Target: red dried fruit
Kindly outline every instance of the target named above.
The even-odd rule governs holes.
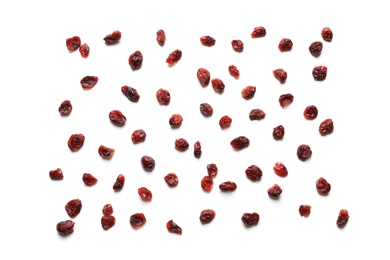
[[[311,210],[311,206],[309,205],[300,205],[299,210],[300,215],[304,217],[309,217]]]
[[[81,85],[84,90],[89,90],[93,88],[97,83],[98,81],[98,77],[96,76],[86,76],[82,78],[80,82]]]
[[[288,175],[288,171],[284,164],[280,162],[278,162],[274,165],[273,169],[276,175],[280,176],[281,177],[286,177]]]
[[[309,159],[310,158],[312,154],[312,150],[311,150],[310,146],[303,144],[298,147],[297,152],[298,159],[302,160],[300,161],[305,161]]]
[[[161,88],[156,92],[156,97],[159,104],[162,105],[168,105],[170,102],[170,94],[168,90],[165,90]]]
[[[284,136],[285,132],[284,126],[280,125],[273,128],[273,138],[276,140],[282,140]]]
[[[200,83],[202,87],[206,87],[209,84],[210,80],[210,74],[208,70],[203,68],[199,68],[197,72],[197,76],[198,80]]]
[[[130,66],[133,70],[137,70],[141,68],[142,66],[143,60],[143,56],[141,52],[138,50],[131,54],[128,60]]]
[[[215,78],[211,80],[212,84],[212,86],[215,92],[219,94],[222,94],[224,91],[225,86],[222,80],[218,78]]]
[[[124,185],[125,181],[125,176],[121,174],[119,174],[113,186],[113,190],[116,192],[117,192],[121,191]]]
[[[99,155],[104,159],[110,160],[113,156],[115,152],[115,149],[114,149],[101,145],[98,150]]]
[[[82,203],[80,199],[72,199],[74,200],[70,200],[65,206],[65,209],[68,215],[72,218],[76,217],[80,212],[82,208]]]
[[[316,106],[312,105],[308,106],[307,106],[304,111],[303,116],[304,114],[305,119],[309,120],[313,120],[317,117],[318,113],[318,110]]]
[[[242,41],[240,40],[233,40],[231,43],[234,51],[241,52],[243,51],[244,45]]]
[[[81,40],[79,36],[74,36],[70,38],[67,38],[66,41],[66,46],[69,51],[72,52],[76,50],[80,47],[81,43]]]
[[[56,227],[58,234],[64,236],[68,235],[74,232],[74,222],[70,220],[65,220],[67,221],[62,221],[57,224]]]
[[[241,150],[248,147],[250,145],[250,141],[247,137],[243,136],[241,136],[234,138],[230,143],[233,149],[237,150]]]
[[[141,164],[144,170],[148,172],[151,172],[155,167],[155,161],[152,157],[148,156],[147,157],[146,155],[141,157]]]
[[[132,102],[138,102],[140,97],[136,89],[133,88],[128,86],[122,86],[121,88],[121,92]]]
[[[156,35],[156,39],[159,45],[162,46],[165,44],[166,39],[166,35],[164,30],[161,29],[157,31]]]
[[[202,153],[201,149],[201,145],[199,141],[196,141],[194,144],[194,154],[195,158],[200,158]]]
[[[273,70],[273,74],[276,79],[280,81],[279,82],[283,84],[283,82],[284,84],[287,78],[287,72],[280,68],[278,69]]]
[[[114,216],[108,215],[104,215],[103,217],[102,215],[101,222],[102,228],[107,231],[108,230],[114,226],[116,222],[116,220]]]
[[[258,213],[254,212],[255,213],[245,213],[243,214],[241,219],[245,226],[247,227],[251,227],[258,224],[260,217]]]
[[[64,100],[61,104],[59,108],[58,109],[59,112],[61,116],[69,116],[72,110],[72,106],[70,101],[68,100]]]
[[[287,107],[293,102],[294,98],[294,96],[293,95],[288,93],[289,94],[282,94],[279,99],[279,102],[282,108],[286,108]]]
[[[218,173],[218,168],[216,164],[212,163],[210,164],[208,164],[207,167],[208,176],[212,177],[216,177]]]
[[[252,109],[249,114],[250,121],[251,120],[260,120],[265,118],[266,114],[260,109]]]
[[[228,70],[231,76],[235,78],[236,79],[238,79],[240,75],[240,73],[236,66],[234,65],[230,65],[228,68]]]
[[[85,140],[85,136],[82,134],[72,134],[69,139],[68,142],[68,146],[72,152],[76,152],[80,150],[83,146]]]
[[[131,139],[134,144],[137,144],[145,141],[146,137],[146,134],[144,130],[140,129],[136,130],[132,133],[131,138]]]
[[[206,192],[211,192],[211,191],[213,187],[213,179],[209,176],[204,176],[201,181],[201,185],[202,189]]]
[[[322,29],[321,35],[324,41],[331,42],[333,38],[333,34],[332,30],[328,27],[326,27]]]
[[[202,45],[209,47],[214,46],[216,41],[213,37],[209,36],[202,36],[201,38],[200,36],[200,41]]]
[[[243,89],[242,88],[241,94],[244,99],[248,100],[253,98],[256,92],[256,87],[254,86],[248,86]]]
[[[104,205],[104,206],[102,210],[103,215],[108,216],[113,214],[113,208],[111,204],[108,204]]]
[[[250,165],[246,170],[245,173],[248,179],[252,181],[260,181],[260,180],[262,176],[262,171],[258,166],[254,165]]]
[[[83,58],[87,58],[89,55],[90,49],[88,45],[89,44],[84,43],[80,46],[79,51],[80,53]]]
[[[231,181],[227,181],[222,183],[219,185],[220,190],[226,192],[224,191],[229,192],[236,190],[237,186],[236,183],[235,183]]]
[[[321,66],[317,66],[313,68],[312,74],[315,81],[322,81],[326,79],[327,73],[327,67],[322,65]]]
[[[50,170],[49,172],[49,176],[51,180],[62,180],[64,178],[62,170],[59,168],[58,168],[54,170]]]
[[[260,26],[259,27],[255,27],[252,33],[251,32],[251,37],[254,38],[264,37],[266,34],[266,29],[264,27]]]
[[[124,126],[126,122],[126,118],[122,113],[121,111],[117,110],[112,110],[109,114],[109,118],[112,123],[117,126]]]
[[[216,214],[214,210],[210,209],[205,209],[207,210],[202,210],[200,214],[200,216],[199,218],[202,224],[207,224],[211,222],[215,217]]]
[[[121,32],[117,30],[113,32],[114,33],[109,34],[105,37],[103,39],[107,45],[112,45],[118,43],[121,38]]]
[[[178,128],[180,127],[183,120],[182,116],[179,114],[173,114],[169,120],[169,123],[172,128]]]
[[[219,124],[222,130],[223,129],[229,128],[232,122],[232,119],[228,116],[226,115],[224,116],[220,119]]]
[[[174,222],[172,221],[174,220],[169,220],[166,225],[167,229],[170,233],[173,233],[181,235],[182,234],[182,230],[180,226],[179,226]]]
[[[338,216],[336,223],[339,228],[344,228],[347,223],[349,219],[349,214],[347,210],[345,209],[341,209]]]
[[[146,188],[144,187],[142,187],[138,189],[138,193],[140,197],[143,201],[149,201],[147,202],[151,201],[153,196],[152,197],[152,192]]]
[[[183,151],[182,152],[187,150],[189,146],[189,144],[184,138],[180,138],[175,140],[175,149],[179,151]]]
[[[318,41],[316,41],[310,44],[312,45],[309,46],[309,50],[312,56],[317,57],[319,57],[322,51],[323,46],[322,42]]]
[[[213,113],[213,109],[211,105],[207,103],[204,103],[200,104],[200,111],[203,116],[208,117],[212,115]]]
[[[176,50],[169,54],[168,58],[167,56],[166,62],[167,62],[169,66],[173,66],[181,59],[182,55],[182,51],[177,49],[178,50]]]
[[[280,42],[278,46],[278,47],[281,52],[290,51],[291,51],[292,47],[293,47],[293,43],[292,43],[291,39],[287,38],[283,38]]]
[[[137,229],[141,228],[145,225],[146,221],[145,215],[142,213],[136,213],[130,216],[130,224],[132,227],[133,228],[137,230]]]
[[[327,119],[322,122],[321,123],[319,127],[319,132],[321,136],[325,136],[330,134],[333,133],[334,129],[334,125],[332,119]]]
[[[331,186],[324,178],[320,177],[316,182],[316,188],[319,194],[322,195],[326,195],[330,192],[331,188]]]
[[[276,184],[275,184],[267,190],[269,196],[273,198],[278,198],[282,192],[282,189]]]
[[[94,175],[88,173],[84,173],[82,179],[85,185],[91,187],[89,186],[94,186],[98,181],[98,179],[93,176]]]
[[[165,181],[169,187],[173,187],[177,186],[179,181],[177,175],[174,173],[171,173],[167,174],[164,178]]]

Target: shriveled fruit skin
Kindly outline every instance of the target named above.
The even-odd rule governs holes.
[[[257,225],[259,221],[260,217],[258,213],[254,212],[252,213],[244,213],[241,218],[242,221],[246,227],[251,227]]]
[[[250,141],[247,137],[243,136],[241,136],[234,138],[230,143],[233,149],[237,150],[241,150],[248,147],[250,145]]]
[[[170,233],[179,234],[177,235],[182,235],[182,231],[181,227],[176,224],[176,223],[172,221],[174,220],[169,220],[166,225],[167,229]]]
[[[341,209],[338,216],[336,223],[339,228],[344,228],[348,222],[348,221],[350,217],[348,211],[345,209]]]
[[[200,214],[200,216],[199,218],[202,224],[207,224],[211,222],[215,218],[216,214],[214,210],[210,209],[205,209],[207,210],[202,210]]]
[[[130,216],[130,223],[131,227],[132,227],[137,230],[138,229],[142,228],[145,225],[146,221],[145,215],[142,213],[136,213]]]
[[[75,223],[71,220],[65,220],[67,221],[62,221],[57,224],[56,227],[58,234],[62,236],[66,236],[74,232],[74,227]]]
[[[116,221],[115,217],[111,215],[104,215],[103,217],[102,215],[101,222],[102,228],[107,231],[108,230],[110,229],[115,225]]]

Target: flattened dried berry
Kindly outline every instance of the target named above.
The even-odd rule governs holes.
[[[200,41],[202,45],[209,47],[214,46],[216,42],[216,41],[213,37],[209,36],[202,36],[201,38],[200,36]]]
[[[244,99],[248,100],[253,98],[256,92],[256,87],[254,86],[248,86],[243,89],[242,88],[241,94]]]
[[[81,40],[79,36],[74,36],[70,38],[67,38],[66,41],[66,45],[67,49],[71,52],[73,52],[79,48],[81,44]]]
[[[148,172],[154,171],[153,170],[155,167],[155,161],[152,157],[148,156],[147,157],[146,155],[141,157],[141,164],[144,170]]]
[[[345,209],[341,209],[338,216],[336,223],[339,228],[344,228],[346,225],[348,221],[350,216],[349,215],[348,211]]]
[[[216,177],[218,173],[218,168],[216,164],[212,163],[210,164],[208,164],[206,168],[207,168],[207,170],[208,176],[212,177]]]
[[[276,175],[280,176],[281,177],[286,177],[288,175],[288,171],[286,167],[283,163],[279,162],[278,162],[274,165],[273,169]]]
[[[136,229],[136,230],[141,228],[145,225],[146,221],[145,215],[142,213],[136,213],[130,216],[130,224],[132,228]]]
[[[143,129],[140,129],[136,130],[132,133],[131,138],[132,142],[135,144],[137,144],[145,141],[146,137],[146,134],[144,130]]]
[[[117,110],[112,110],[109,114],[109,118],[112,123],[117,126],[124,126],[126,122],[126,118],[122,113],[121,111]]]
[[[169,120],[169,123],[172,128],[178,128],[180,127],[183,120],[182,116],[179,114],[173,114]]]
[[[87,58],[89,55],[90,49],[88,45],[89,44],[84,43],[80,46],[79,51],[80,53],[83,58]]]
[[[99,155],[104,159],[110,160],[113,156],[115,152],[115,149],[111,148],[101,145],[98,150]]]
[[[71,135],[68,141],[68,146],[72,152],[76,152],[80,150],[83,146],[85,140],[85,136],[82,134],[74,134],[72,135]]]
[[[131,87],[127,86],[122,86],[121,88],[121,92],[132,102],[138,102],[140,97],[140,96],[137,91],[137,90]]]
[[[116,192],[118,192],[122,190],[125,182],[125,176],[121,174],[119,174],[113,186],[113,190]]]
[[[93,176],[94,175],[88,173],[84,173],[82,177],[82,179],[85,185],[90,187],[95,185],[98,181],[98,179]]]
[[[172,221],[174,220],[169,220],[166,225],[167,229],[170,233],[174,233],[177,234],[182,235],[182,231],[181,227],[176,224],[176,223]]]
[[[65,220],[67,221],[62,221],[58,223],[57,223],[56,227],[58,234],[62,236],[66,236],[74,232],[74,227],[75,223],[74,222],[70,220]]]
[[[219,186],[220,190],[226,192],[230,192],[236,190],[237,186],[235,182],[229,181],[228,181],[221,183]]]
[[[169,54],[168,58],[167,56],[166,62],[167,62],[169,66],[173,66],[181,59],[182,55],[182,51],[177,49],[178,50],[176,50]]]
[[[121,32],[117,30],[112,33],[107,35],[103,39],[107,45],[110,45],[117,44],[121,38]]]
[[[104,215],[103,217],[102,215],[101,222],[102,228],[107,231],[108,230],[110,229],[115,225],[116,221],[115,217],[110,215]]]
[[[240,75],[240,73],[236,66],[234,65],[230,65],[228,68],[228,70],[231,76],[235,78],[236,79],[238,79]]]
[[[228,116],[226,115],[224,116],[220,119],[219,124],[222,130],[223,129],[229,128],[232,122],[232,119]]]
[[[210,81],[210,73],[207,69],[201,68],[199,68],[197,72],[197,76],[198,80],[202,87],[207,87]]]
[[[300,205],[299,210],[299,214],[304,217],[309,217],[309,216],[311,212],[311,206],[309,205]]]
[[[57,169],[49,171],[49,176],[51,180],[62,180],[64,178],[62,170],[59,168],[57,168]]]
[[[319,127],[319,132],[321,136],[325,136],[333,133],[334,129],[334,125],[332,119],[327,119],[322,122],[321,123]]]
[[[312,150],[311,150],[310,146],[303,144],[299,146],[297,150],[297,156],[301,161],[305,161],[309,159],[310,158],[312,154]]]
[[[312,56],[317,57],[319,57],[322,51],[323,46],[322,42],[318,41],[316,41],[312,43],[311,44],[309,47],[309,52],[310,52]]]
[[[58,109],[59,112],[61,116],[69,116],[72,110],[72,106],[70,101],[68,100],[64,100],[61,104],[59,108]]]
[[[152,200],[153,196],[151,191],[145,187],[142,187],[138,189],[138,193],[140,197],[143,201],[147,201],[148,202]]]
[[[324,81],[326,79],[327,73],[327,67],[322,65],[321,66],[317,66],[313,68],[312,74],[315,81]]]
[[[82,203],[80,199],[73,199],[66,203],[65,208],[66,211],[68,215],[72,218],[76,217],[80,212],[82,208]]]
[[[157,43],[161,46],[163,46],[165,43],[166,39],[166,35],[164,30],[161,29],[157,31],[156,36]]]
[[[312,105],[308,106],[307,106],[304,111],[303,116],[304,114],[305,119],[310,120],[315,120],[313,119],[317,118],[318,112],[318,110],[316,106]]]
[[[252,109],[249,114],[249,119],[253,121],[254,120],[260,120],[265,118],[266,114],[260,109]]]
[[[165,181],[169,187],[173,187],[177,186],[179,181],[177,175],[174,173],[171,173],[167,174],[164,178]]]
[[[288,93],[289,94],[282,94],[279,99],[279,103],[282,108],[286,108],[287,107],[291,104],[293,103],[294,97],[292,94]]]
[[[157,100],[160,105],[169,105],[170,101],[170,92],[167,90],[165,90],[161,88],[156,92],[156,98]]]
[[[332,30],[328,27],[326,27],[322,29],[321,34],[322,37],[324,41],[331,42],[333,38],[333,34]]]
[[[224,92],[225,86],[222,80],[218,78],[215,78],[211,80],[212,84],[212,86],[215,92],[219,94],[222,94]]]
[[[291,51],[292,47],[293,47],[293,43],[292,43],[291,39],[287,38],[283,38],[279,43],[278,47],[281,52]]]
[[[284,84],[287,78],[287,72],[280,68],[278,69],[273,70],[273,74],[276,79],[281,83]]]
[[[284,126],[280,125],[273,128],[273,138],[276,140],[282,140],[284,136],[285,132]]]
[[[142,66],[143,60],[143,56],[141,52],[138,50],[131,54],[128,60],[128,62],[130,66],[133,70],[137,70],[141,68]]]
[[[201,188],[206,192],[211,192],[211,191],[213,187],[213,179],[209,176],[204,176],[201,181]]]
[[[242,52],[244,48],[244,45],[242,41],[240,40],[233,40],[231,43],[234,51],[238,52]]]
[[[195,158],[200,158],[202,153],[201,146],[200,142],[198,141],[197,140],[194,144],[194,154]]]
[[[203,116],[208,117],[212,115],[213,113],[213,109],[211,105],[207,103],[204,103],[200,104],[200,111]]]
[[[187,150],[189,146],[189,144],[184,138],[180,138],[175,140],[175,149],[179,151],[183,151],[182,152]]]
[[[245,213],[243,214],[241,219],[245,226],[247,227],[251,227],[257,225],[259,221],[260,217],[258,213],[254,212],[255,213]]]
[[[254,182],[255,181],[260,181],[260,180],[262,176],[262,171],[258,166],[254,165],[250,165],[246,170],[245,173],[248,179]]]
[[[86,76],[82,78],[80,82],[81,85],[84,90],[89,90],[93,88],[97,83],[98,81],[98,77],[96,76]]]
[[[254,38],[264,37],[266,34],[266,29],[264,27],[260,26],[259,27],[255,27],[252,33],[251,32],[251,37]]]
[[[250,145],[250,141],[247,137],[243,136],[241,136],[234,138],[230,143],[233,149],[237,150],[241,150],[248,147]]]
[[[275,184],[267,190],[269,196],[273,198],[278,198],[282,192],[282,190],[280,186],[276,184]]]
[[[216,214],[214,210],[210,209],[205,209],[207,210],[202,210],[200,214],[200,216],[199,218],[201,223],[203,224],[207,224],[209,223],[215,218]]]
[[[330,192],[331,188],[331,186],[324,178],[320,177],[316,182],[316,188],[317,190],[320,195],[326,195]]]
[[[102,210],[103,215],[108,216],[113,214],[113,208],[111,204],[108,204],[104,205],[104,206]]]

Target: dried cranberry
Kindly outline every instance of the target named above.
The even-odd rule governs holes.
[[[114,216],[108,215],[104,215],[103,217],[102,215],[101,222],[102,228],[107,231],[108,230],[114,226],[116,222],[116,220]]]
[[[195,158],[200,158],[202,153],[201,146],[200,142],[198,141],[197,140],[194,144],[194,154]]]
[[[236,66],[234,65],[230,65],[228,68],[228,70],[231,76],[235,78],[236,79],[238,79],[240,75],[240,73]]]
[[[210,164],[208,164],[207,167],[208,176],[212,177],[216,177],[218,173],[218,168],[216,164],[212,163]]]
[[[331,42],[333,38],[333,34],[332,30],[328,27],[326,27],[322,29],[321,35],[324,41]]]
[[[86,76],[82,78],[80,82],[81,85],[84,90],[89,90],[93,88],[97,83],[98,81],[98,77],[96,76]]]
[[[234,51],[238,52],[242,52],[244,48],[244,45],[242,41],[240,40],[233,40],[231,43]]]
[[[203,116],[208,117],[212,115],[213,113],[213,109],[211,105],[207,103],[204,103],[200,104],[200,111]]]
[[[144,170],[148,172],[152,171],[155,167],[155,161],[152,157],[148,156],[147,157],[146,155],[141,157],[141,164]]]
[[[230,192],[236,190],[237,186],[236,183],[235,183],[231,181],[227,181],[222,183],[219,185],[220,190],[223,191]]]
[[[93,176],[94,175],[88,173],[84,173],[82,177],[82,179],[85,185],[91,187],[89,186],[94,186],[98,181],[98,179]]]
[[[255,213],[245,213],[243,214],[241,219],[245,226],[250,227],[251,227],[258,224],[260,218],[258,213],[254,212]]]
[[[62,221],[57,224],[56,227],[58,234],[64,236],[68,235],[74,232],[74,222],[70,220],[65,220],[67,221]]]
[[[179,114],[173,114],[169,120],[169,123],[172,128],[178,128],[180,127],[183,120],[182,116]]]
[[[65,206],[65,209],[68,215],[72,218],[76,217],[80,212],[82,208],[82,203],[80,199],[72,199],[74,200],[70,200]]]
[[[147,202],[151,201],[153,196],[152,197],[152,192],[148,189],[144,187],[142,187],[138,189],[138,193],[140,197],[143,201],[149,201]]]
[[[319,194],[322,195],[326,195],[330,192],[331,188],[331,186],[324,178],[320,177],[316,182],[316,188]]]
[[[209,84],[210,80],[210,74],[208,70],[203,68],[199,68],[197,72],[197,76],[198,80],[200,83],[202,87],[206,87]]]
[[[168,58],[167,56],[166,62],[167,62],[169,66],[173,66],[181,59],[182,55],[182,51],[177,49],[178,50],[176,50],[169,54]]]
[[[62,180],[64,178],[62,170],[59,168],[58,168],[54,170],[50,170],[49,172],[49,176],[51,180]]]
[[[146,138],[146,134],[144,130],[140,129],[136,130],[132,133],[131,138],[132,142],[135,144],[139,143],[144,142]]]
[[[283,82],[284,84],[287,78],[287,72],[280,68],[278,69],[273,70],[273,74],[276,79],[280,81],[279,82],[283,84]]]
[[[323,46],[322,42],[318,41],[316,41],[310,44],[312,45],[309,46],[309,50],[312,56],[317,57],[319,57],[322,51]]]
[[[242,88],[241,94],[244,99],[248,100],[253,98],[256,92],[256,87],[254,86],[248,86],[243,89]]]
[[[304,114],[305,119],[310,120],[314,120],[317,116],[318,114],[318,110],[316,106],[312,105],[306,107],[303,114]]]
[[[282,94],[279,99],[279,102],[282,108],[286,108],[287,107],[293,102],[294,98],[294,96],[293,95],[288,93],[289,94]]]
[[[297,156],[301,161],[305,161],[309,159],[310,158],[312,154],[312,150],[311,150],[310,146],[303,144],[299,146],[297,150]]]
[[[113,208],[111,204],[108,204],[104,205],[104,206],[102,210],[103,215],[108,216],[113,214]]]
[[[333,133],[334,127],[334,125],[332,119],[327,119],[322,122],[321,123],[319,127],[319,132],[321,136],[325,136],[330,134]]]
[[[312,74],[315,81],[322,81],[326,79],[327,73],[327,67],[322,65],[321,66],[317,66],[313,68]]]
[[[251,32],[251,37],[253,38],[264,37],[266,34],[266,29],[264,27],[260,26],[259,27],[255,27],[252,33]]]
[[[128,60],[130,66],[133,70],[137,70],[141,68],[142,66],[143,60],[143,56],[141,52],[138,50],[131,54]]]
[[[177,186],[179,181],[177,175],[174,173],[171,173],[167,174],[164,178],[165,181],[169,187],[173,187]]]
[[[349,219],[349,214],[347,210],[345,209],[341,209],[338,216],[336,223],[339,228],[344,228],[347,223]]]
[[[276,140],[282,140],[284,136],[285,132],[285,130],[283,126],[281,125],[279,125],[274,128],[273,129],[273,138]]]
[[[214,210],[210,209],[205,209],[207,210],[202,210],[200,214],[200,216],[199,218],[202,224],[207,224],[211,222],[215,217],[216,214]]]
[[[125,181],[125,176],[121,174],[119,174],[113,186],[113,190],[116,192],[117,192],[121,191],[124,185]]]
[[[162,46],[165,44],[166,39],[166,35],[164,30],[161,29],[157,31],[156,35],[156,39],[159,45]]]
[[[115,31],[111,34],[109,34],[105,37],[103,39],[107,45],[110,45],[118,43],[121,38],[121,32],[117,30]]]
[[[232,119],[228,116],[226,115],[224,116],[220,119],[219,124],[222,130],[223,129],[229,128],[232,122]]]
[[[74,36],[70,38],[68,38],[66,39],[66,43],[67,49],[71,52],[75,51],[76,50],[80,47],[81,43],[81,40],[79,36]]]
[[[286,177],[288,175],[288,171],[284,164],[280,162],[278,162],[274,165],[273,169],[276,175],[280,176],[281,177]]]
[[[90,49],[88,45],[89,44],[84,43],[80,46],[79,51],[80,53],[83,58],[87,58],[89,55]]]
[[[211,191],[213,187],[213,179],[209,176],[204,176],[201,181],[201,185],[202,189],[206,192],[211,192]]]
[[[260,109],[252,109],[249,114],[250,121],[251,120],[260,120],[265,118],[266,114]]]
[[[309,217],[309,216],[311,212],[311,206],[309,205],[300,205],[299,210],[300,215],[304,217]]]
[[[282,192],[282,189],[276,184],[275,184],[267,190],[269,196],[273,198],[278,198]]]
[[[128,86],[122,86],[121,88],[121,92],[132,102],[138,102],[140,97],[136,89],[133,88]]]
[[[69,139],[68,142],[68,146],[72,152],[76,152],[80,150],[83,146],[85,140],[85,136],[82,134],[72,134]]]
[[[104,159],[107,159],[108,160],[112,158],[115,152],[115,149],[114,149],[101,145],[98,150],[99,155]]]
[[[258,166],[254,165],[250,165],[246,170],[245,173],[248,179],[252,181],[260,181],[260,180],[262,176],[262,171]]]
[[[109,114],[109,118],[112,123],[117,126],[124,126],[126,122],[126,118],[122,113],[121,111],[117,110],[112,110]]]
[[[250,141],[247,137],[243,136],[241,136],[234,138],[230,143],[233,149],[237,150],[241,150],[248,147],[250,145]]]
[[[225,86],[222,80],[218,78],[215,78],[211,80],[212,84],[212,86],[215,92],[219,94],[222,94],[224,92]]]
[[[182,230],[180,226],[179,226],[174,222],[172,221],[174,220],[169,220],[166,225],[167,229],[170,233],[173,233],[181,235],[182,234]]]
[[[287,38],[283,38],[280,42],[278,46],[278,47],[281,52],[290,51],[291,51],[292,47],[293,47],[293,43],[292,43],[291,39]]]
[[[130,225],[133,227],[131,228],[137,229],[141,228],[145,225],[146,221],[145,215],[142,213],[136,213],[130,216]]]
[[[59,112],[61,116],[69,116],[72,110],[72,106],[70,101],[68,100],[64,100],[61,104],[59,108],[58,109]]]
[[[200,41],[202,45],[210,47],[215,45],[216,40],[213,37],[209,36],[202,36],[201,38],[200,36]]]
[[[189,144],[184,138],[180,138],[175,140],[175,149],[179,151],[186,151],[188,149],[189,145]]]
[[[156,97],[159,104],[162,105],[168,105],[170,102],[170,92],[167,90],[165,90],[161,88],[156,92]]]

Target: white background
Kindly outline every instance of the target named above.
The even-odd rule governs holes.
[[[111,1],[106,3],[77,1],[16,1],[0,3],[1,41],[0,77],[1,145],[0,181],[1,259],[24,259],[33,257],[63,259],[122,258],[218,259],[247,258],[353,259],[360,255],[363,259],[386,259],[389,232],[388,187],[388,90],[388,19],[384,1],[316,1],[258,1]],[[81,214],[75,218],[75,232],[66,238],[58,236],[55,227],[58,222],[69,218],[64,209],[65,202],[78,197],[84,202]],[[212,78],[221,78],[227,87],[222,95],[215,94],[211,87],[201,88],[195,76],[199,67],[208,68]],[[320,58],[313,58],[307,50],[311,42],[321,40],[321,31],[326,25],[334,31],[332,43],[325,42]],[[90,57],[83,59],[78,52],[70,53],[66,50],[65,39],[77,35],[91,47]],[[200,183],[208,163],[216,163],[219,169],[212,192],[208,194],[202,191]],[[107,202],[113,205],[116,225],[107,232],[100,227],[101,209]],[[87,137],[84,146],[77,154],[69,151],[67,141],[72,133],[82,133]],[[128,119],[124,128],[115,127],[108,121],[108,113],[114,109],[121,110]],[[261,181],[254,183],[245,178],[245,168],[254,163],[264,171]],[[142,68],[136,72],[130,69],[127,59],[137,49],[145,56]],[[244,212],[259,212],[261,221],[255,227],[245,228],[240,218]],[[310,145],[314,154],[308,162],[301,162],[296,157],[296,148],[303,143]],[[125,84],[137,89],[141,97],[137,104],[129,102],[119,90]],[[333,118],[335,132],[326,138],[319,135],[318,126],[325,118]],[[241,134],[252,141],[247,149],[237,152],[230,147],[230,141]],[[83,91],[78,81],[86,75],[98,75],[99,83],[91,91]],[[130,227],[129,216],[142,211],[147,219],[146,225],[138,231]],[[320,196],[315,189],[315,182],[321,176],[333,185],[329,196]],[[328,78],[323,82],[315,82],[311,75],[312,68],[318,65],[328,66]],[[171,92],[170,106],[159,106],[154,95],[160,87]],[[142,170],[139,160],[145,154],[156,159],[156,168],[151,174]],[[212,223],[203,226],[199,221],[200,211],[209,208],[216,210],[216,217]],[[96,151],[101,144],[116,149],[112,161],[103,161]],[[105,46],[103,37],[115,30],[123,32],[119,45]],[[164,60],[174,49],[181,49],[184,57],[173,67],[168,67]],[[146,143],[134,145],[130,138],[132,131],[143,127],[147,134]],[[316,105],[320,111],[315,121],[304,120],[302,113],[306,105]],[[61,117],[57,109],[65,98],[71,100],[74,109],[68,118]],[[336,219],[341,208],[349,210],[350,220],[344,229],[337,228]],[[236,181],[238,188],[234,193],[222,194],[217,185],[226,180]],[[151,203],[142,202],[136,192],[141,185],[150,188],[154,197]],[[294,44],[291,53],[280,53],[276,46],[283,37],[291,38]],[[296,97],[288,110],[279,107],[278,96],[290,92]],[[170,189],[162,179],[170,171],[180,176],[178,188]],[[280,178],[271,170],[276,161],[282,161],[290,172],[286,178]],[[173,113],[180,113],[184,119],[182,127],[173,131],[167,122]],[[114,194],[111,186],[120,172],[127,177],[123,191]],[[182,154],[174,149],[174,139],[185,137],[192,147]],[[214,107],[214,116],[205,119],[199,112],[199,103],[208,102]],[[284,190],[279,200],[269,199],[267,189],[277,182]],[[261,108],[267,114],[263,121],[249,121],[248,114],[252,108]],[[171,219],[183,228],[183,236],[168,233],[164,224]],[[86,187],[81,180],[83,172],[93,173],[99,180],[95,187]],[[271,75],[275,68],[284,68],[288,73],[287,83],[282,85]],[[283,141],[272,140],[272,128],[283,124],[287,131]],[[248,101],[241,98],[241,89],[249,85],[257,86],[255,97]],[[225,113],[234,119],[231,128],[222,132],[217,122]],[[267,30],[266,38],[253,39],[249,36],[255,26],[264,26]],[[58,167],[64,171],[64,181],[51,181],[48,172]],[[199,38],[204,35],[214,36],[217,45],[210,48],[200,45]],[[312,212],[309,218],[300,217],[298,210],[300,204],[311,204]],[[233,52],[230,42],[234,39],[241,39],[245,44],[243,53]],[[155,38],[158,29],[164,29],[167,36],[166,44],[160,48]],[[193,158],[193,142],[201,141],[203,152],[201,159]],[[230,64],[236,65],[242,74],[238,81],[230,76],[227,69]]]

